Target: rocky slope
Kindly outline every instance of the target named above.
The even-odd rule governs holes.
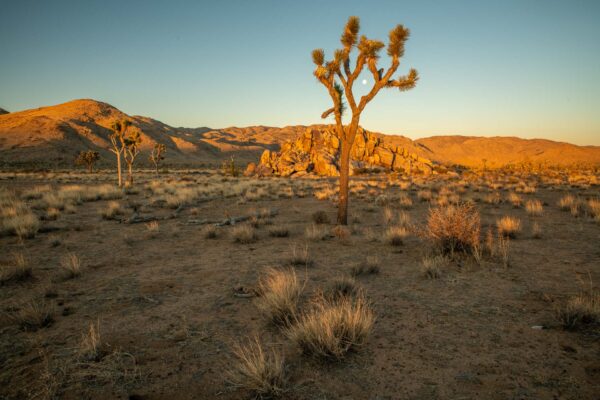
[[[133,122],[132,128],[141,131],[143,152],[138,159],[140,164],[147,163],[148,154],[154,143],[159,142],[167,145],[166,164],[197,166],[204,163],[216,165],[233,156],[239,164],[258,162],[264,152],[262,164],[277,173],[286,175],[306,168],[315,168],[320,174],[336,174],[337,140],[326,125],[275,127],[258,126],[242,128],[231,127],[222,129],[201,128],[176,128],[147,117],[128,115],[106,103],[88,99],[72,101],[59,105],[3,114],[0,109],[0,166],[71,166],[78,151],[90,149],[100,152],[103,165],[113,165],[113,154],[109,152],[110,125],[117,119],[127,118]],[[426,172],[435,163],[464,165],[469,166],[481,165],[484,158],[489,166],[500,166],[508,163],[541,162],[553,164],[600,163],[600,146],[579,146],[545,140],[527,140],[510,137],[484,138],[480,137],[440,136],[414,141],[405,137],[363,131],[353,151],[354,167],[375,166],[397,170],[415,168]]]
[[[257,167],[253,164],[249,165],[246,174],[267,175],[273,174],[281,176],[301,176],[311,172],[323,176],[339,176],[340,141],[333,127],[309,127],[295,140],[284,143],[279,152],[264,150]],[[358,168],[379,168],[393,171],[430,173],[434,167],[431,160],[419,156],[420,150],[411,140],[397,136],[393,137],[370,132],[360,129],[353,145],[351,155],[351,174]]]

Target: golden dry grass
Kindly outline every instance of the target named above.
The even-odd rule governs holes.
[[[255,337],[246,344],[235,344],[233,351],[235,359],[231,364],[231,367],[227,374],[230,382],[236,387],[243,388],[251,391],[256,398],[269,398],[278,397],[285,393],[286,389],[286,374],[284,357],[281,353],[273,349],[270,351],[265,350],[258,337]]]
[[[496,224],[499,235],[512,238],[515,238],[521,230],[521,223],[519,219],[515,217],[508,216],[504,216],[496,221]]]
[[[439,207],[429,210],[426,229],[424,235],[431,240],[438,249],[443,253],[452,253],[456,251],[470,253],[474,247],[479,244],[480,228],[480,217],[479,212],[473,204],[469,203],[458,203],[460,204],[443,207]]]
[[[390,226],[385,230],[384,235],[384,241],[393,246],[401,246],[404,242],[404,241],[409,235],[409,231],[406,227],[402,226]]]
[[[366,341],[372,329],[375,319],[374,314],[366,300],[360,298],[355,300],[343,299],[332,302],[322,299],[315,301],[311,310],[301,316],[298,322],[287,330],[287,336],[306,354],[320,358],[343,359],[350,350],[360,348]]]
[[[2,265],[0,268],[0,285],[5,284],[11,282],[21,282],[33,278],[33,271],[32,267],[22,253],[15,253],[13,256],[14,261],[8,265]]]
[[[235,243],[246,244],[255,243],[258,239],[258,235],[255,228],[253,226],[246,224],[235,225],[231,230],[231,237]]]
[[[267,319],[276,324],[286,325],[295,317],[297,310],[299,300],[303,289],[303,285],[299,281],[294,270],[290,269],[284,270],[271,268],[260,278],[258,286],[258,292],[260,295],[256,300],[257,306],[261,312]]]

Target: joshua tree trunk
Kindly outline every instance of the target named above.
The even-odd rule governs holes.
[[[121,155],[122,154],[118,153],[116,154],[117,158],[117,164],[118,182],[118,186],[121,187],[123,186],[122,174]]]
[[[154,165],[155,163],[155,172],[158,177],[159,173],[158,163],[155,162]]]
[[[133,178],[132,167],[133,163],[128,163],[128,182],[129,186],[133,185]]]
[[[349,183],[349,171],[350,153],[351,145],[345,141],[341,141],[340,145],[341,147],[340,171],[339,188],[339,192],[338,215],[337,220],[338,224],[345,225],[347,224],[348,207]]]
[[[90,174],[93,173],[93,165],[94,164],[90,163],[88,165],[88,171]]]

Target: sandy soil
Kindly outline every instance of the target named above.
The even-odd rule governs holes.
[[[360,222],[352,224],[353,234],[345,239],[334,237],[321,241],[307,241],[303,235],[314,211],[325,210],[334,221],[336,209],[332,201],[319,201],[313,196],[261,200],[239,204],[237,196],[186,206],[177,218],[159,221],[159,232],[151,233],[145,224],[126,224],[102,219],[100,212],[107,207],[107,201],[84,202],[75,209],[41,225],[59,228],[22,241],[13,236],[0,237],[0,263],[10,263],[12,252],[23,252],[33,267],[33,280],[0,286],[1,327],[0,334],[0,398],[55,397],[69,399],[129,398],[134,399],[250,399],[251,393],[228,386],[225,374],[232,362],[232,344],[258,334],[264,343],[285,352],[289,376],[289,399],[600,399],[600,333],[596,327],[575,332],[562,330],[554,316],[554,308],[590,282],[600,283],[600,225],[584,217],[575,218],[555,205],[566,190],[587,196],[599,193],[597,187],[586,189],[539,188],[535,194],[523,195],[523,199],[538,198],[546,204],[543,217],[529,217],[524,210],[505,203],[495,205],[478,202],[484,231],[503,215],[517,216],[524,227],[510,247],[510,265],[507,269],[498,260],[486,258],[481,266],[468,259],[453,262],[438,280],[425,280],[419,263],[430,246],[424,239],[412,234],[402,246],[392,246],[381,240],[369,241],[363,231],[370,227],[377,237],[383,233],[382,207],[374,205],[374,197],[352,198],[351,211]],[[351,267],[373,254],[379,258],[381,273],[357,278],[372,303],[377,320],[367,344],[340,362],[322,362],[302,355],[277,328],[269,325],[261,316],[252,298],[235,297],[235,287],[253,288],[266,267],[286,265],[294,248],[307,246],[314,266],[297,268],[298,274],[307,281],[304,299],[339,276],[348,276]],[[201,225],[185,224],[190,219],[218,219],[246,214],[265,207],[279,211],[271,223],[289,227],[289,237],[275,239],[268,234],[269,224],[258,227],[259,240],[250,244],[233,243],[228,225],[220,228],[217,239],[204,239]],[[57,308],[53,324],[34,332],[23,332],[9,317],[30,298],[45,299]],[[116,355],[85,363],[77,361],[77,349],[90,324],[98,322],[104,346]],[[70,252],[81,257],[84,273],[73,280],[56,280],[61,258]],[[138,192],[118,201],[124,205],[133,202],[144,204],[142,215],[169,215],[173,210],[150,206],[151,195],[142,183]],[[0,186],[18,191],[49,182],[34,176],[26,175],[0,181]],[[424,226],[430,203],[417,201],[416,191],[406,191],[415,204],[407,212],[416,226]],[[532,238],[531,227],[535,219],[543,230],[541,239]],[[484,196],[470,188],[461,198]],[[78,178],[60,178],[61,183],[82,183]],[[401,190],[394,186],[380,191],[389,195]]]

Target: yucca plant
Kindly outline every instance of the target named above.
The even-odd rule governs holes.
[[[400,64],[400,59],[404,54],[405,43],[409,36],[409,30],[402,25],[398,25],[390,31],[387,53],[391,60],[391,64],[387,69],[378,67],[379,54],[386,45],[381,41],[370,39],[363,35],[359,38],[360,23],[358,17],[352,16],[348,19],[341,38],[342,48],[335,50],[332,60],[326,61],[323,49],[315,49],[312,53],[312,59],[315,65],[314,75],[326,88],[334,105],[322,114],[323,119],[333,114],[335,121],[335,129],[341,143],[338,218],[338,224],[346,225],[348,212],[348,194],[350,153],[359,127],[360,115],[368,103],[384,88],[395,88],[404,91],[414,88],[418,79],[418,72],[412,68],[407,75],[392,79]],[[354,97],[353,86],[365,68],[373,75],[373,85],[367,94],[358,99]],[[342,117],[348,107],[352,114],[350,125],[344,126],[342,122]],[[355,48],[358,52],[355,62],[352,68],[350,55]]]

